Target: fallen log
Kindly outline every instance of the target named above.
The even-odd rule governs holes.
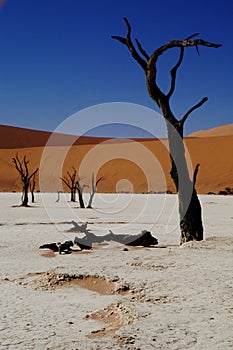
[[[63,253],[61,252],[68,253],[72,251],[71,247],[74,245],[73,241],[66,241],[63,243],[59,242],[55,243],[51,243],[42,245],[38,248],[41,249],[50,249],[54,251],[55,252],[59,252],[59,254]]]

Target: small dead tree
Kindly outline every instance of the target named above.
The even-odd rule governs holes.
[[[170,104],[170,100],[175,90],[177,72],[182,63],[185,49],[189,47],[194,47],[199,55],[199,46],[214,48],[219,48],[221,45],[209,42],[202,39],[192,39],[199,34],[194,34],[182,40],[174,40],[169,42],[158,48],[150,55],[146,52],[139,41],[135,39],[136,47],[131,38],[131,27],[127,19],[124,19],[127,31],[125,37],[115,36],[111,37],[127,47],[133,58],[141,67],[145,74],[148,93],[152,100],[157,104],[161,111],[165,120],[167,128],[171,165],[171,169],[170,173],[178,193],[179,203],[180,227],[181,234],[180,241],[181,244],[188,241],[195,240],[203,240],[203,231],[201,207],[195,187],[196,178],[197,176],[198,166],[196,166],[192,180],[190,178],[185,153],[183,138],[184,123],[192,112],[203,105],[207,101],[207,97],[202,98],[202,100],[188,110],[181,119],[176,118],[172,111]],[[157,62],[161,55],[174,48],[179,48],[179,56],[177,62],[170,71],[170,87],[167,93],[163,92],[160,88],[157,82]]]
[[[56,203],[60,201],[60,194],[64,192],[62,191],[57,191],[57,197],[58,195],[56,202],[55,200]]]
[[[35,177],[36,177],[36,173],[34,174],[33,175],[30,181],[30,185],[31,199],[32,203],[35,203],[35,197],[34,193],[36,184]]]
[[[92,191],[91,191],[89,200],[87,208],[92,209],[92,204],[94,196],[97,191],[97,187],[99,182],[103,180],[104,178],[103,176],[98,179],[97,180],[95,183],[95,177],[93,172],[92,174]]]
[[[16,154],[16,156],[12,158],[15,168],[19,173],[21,177],[22,185],[23,183],[22,200],[22,206],[27,207],[28,205],[28,193],[31,179],[33,178],[38,171],[38,167],[33,173],[29,174],[28,165],[29,161],[27,159],[25,155],[23,159],[24,160],[20,160],[18,156],[18,154]]]
[[[76,182],[78,181],[78,177],[76,169],[73,167],[72,166],[73,171],[71,174],[68,170],[67,172],[67,176],[61,177],[61,179],[70,190],[71,196],[71,200],[72,202],[76,202],[76,188],[77,190]]]

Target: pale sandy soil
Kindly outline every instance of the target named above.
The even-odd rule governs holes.
[[[165,196],[159,195],[95,195],[93,211],[77,209],[75,204],[71,205],[64,196],[56,203],[56,194],[36,195],[36,202],[32,208],[16,207],[20,202],[20,194],[0,193],[0,208],[1,212],[0,231],[1,264],[0,281],[0,310],[1,314],[0,333],[0,349],[20,350],[31,349],[43,350],[47,349],[82,350],[113,349],[148,350],[152,349],[175,350],[220,350],[233,349],[232,331],[233,327],[233,284],[232,273],[233,251],[232,211],[233,197],[209,196],[200,196],[203,207],[206,240],[198,243],[189,243],[179,247],[179,231],[177,226],[176,199],[174,195]],[[97,235],[104,235],[110,229],[117,233],[135,234],[144,229],[150,230],[159,241],[157,248],[130,248],[124,252],[125,246],[115,242],[104,244],[96,244],[90,252],[61,255],[38,249],[41,244],[66,240],[83,235],[74,231],[71,220],[81,223],[88,222],[88,228]]]

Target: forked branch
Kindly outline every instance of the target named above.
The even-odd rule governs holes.
[[[37,168],[30,176],[29,174],[28,165],[29,161],[26,158],[26,156],[24,156],[23,161],[20,160],[18,156],[18,154],[16,154],[16,156],[12,158],[12,160],[15,166],[15,168],[20,174],[23,182],[24,181],[28,181],[37,173],[39,169]]]
[[[216,48],[218,48],[222,46],[221,44],[217,44],[206,41],[202,39],[198,39],[192,40],[188,39],[182,40],[173,40],[169,42],[168,42],[159,48],[154,51],[150,57],[150,59],[148,63],[149,69],[155,65],[159,57],[160,56],[166,51],[170,49],[178,47],[179,48],[184,47],[182,48],[188,47],[192,47],[192,46],[196,47],[201,46]]]
[[[179,121],[180,125],[184,125],[184,123],[188,117],[192,112],[200,107],[206,102],[207,102],[208,98],[206,97],[204,97],[201,101],[188,110],[180,121],[180,123]]]
[[[127,46],[131,54],[134,59],[143,69],[146,75],[147,82],[147,86],[150,97],[157,103],[160,108],[164,103],[168,104],[170,98],[174,92],[175,88],[177,70],[181,65],[184,55],[184,49],[187,47],[195,47],[199,55],[198,47],[201,46],[216,48],[218,48],[223,45],[209,42],[202,39],[192,39],[200,34],[198,33],[193,34],[183,40],[173,40],[168,42],[154,51],[150,57],[142,46],[140,42],[136,39],[135,40],[137,45],[138,51],[136,49],[132,41],[131,36],[131,27],[128,20],[124,16],[124,20],[127,30],[126,37],[116,36],[112,36],[112,38],[117,40],[121,43]],[[180,53],[178,61],[175,66],[171,69],[170,73],[171,77],[171,81],[170,90],[166,96],[160,89],[157,84],[157,61],[160,56],[165,52],[174,48],[180,48]],[[195,106],[189,111],[186,114],[182,120],[182,124],[186,120],[188,116],[193,110],[197,108],[205,102],[204,98],[199,104]]]
[[[131,36],[131,27],[126,17],[123,18],[127,28],[127,31],[126,38],[119,36],[112,36],[112,38],[117,40],[128,47],[129,51],[130,51],[132,56],[143,69],[146,73],[147,67],[147,62],[140,56],[135,47],[132,41]],[[142,48],[140,44],[139,45],[139,49],[142,54],[142,51],[144,56],[147,55],[143,49]]]
[[[169,92],[166,98],[170,98],[173,93],[175,88],[176,74],[177,70],[182,63],[184,50],[186,47],[190,47],[194,46],[199,55],[198,46],[202,46],[216,48],[222,46],[221,44],[217,44],[206,41],[202,39],[190,40],[190,38],[197,35],[196,33],[190,37],[184,40],[174,40],[167,43],[162,46],[154,51],[150,57],[148,61],[147,68],[147,84],[149,92],[151,97],[154,98],[150,92],[156,89],[158,94],[159,91],[156,83],[157,75],[157,66],[156,68],[158,58],[165,52],[171,49],[176,48],[180,48],[180,55],[179,59],[177,63],[171,71],[171,87]],[[158,105],[159,97],[163,97],[161,93],[156,100],[154,99]]]

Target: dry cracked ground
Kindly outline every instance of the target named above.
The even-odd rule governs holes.
[[[126,250],[124,246],[113,242],[96,245],[89,253],[78,253],[64,255],[38,250],[41,238],[35,236],[29,243],[27,235],[16,232],[8,239],[1,238],[1,278],[0,282],[1,300],[0,350],[43,349],[85,350],[90,349],[127,349],[131,350],[170,349],[216,350],[233,349],[232,331],[233,327],[233,307],[232,303],[233,285],[232,275],[233,239],[228,237],[214,237],[202,242],[188,243],[181,247],[175,245],[152,248],[130,248]]]

